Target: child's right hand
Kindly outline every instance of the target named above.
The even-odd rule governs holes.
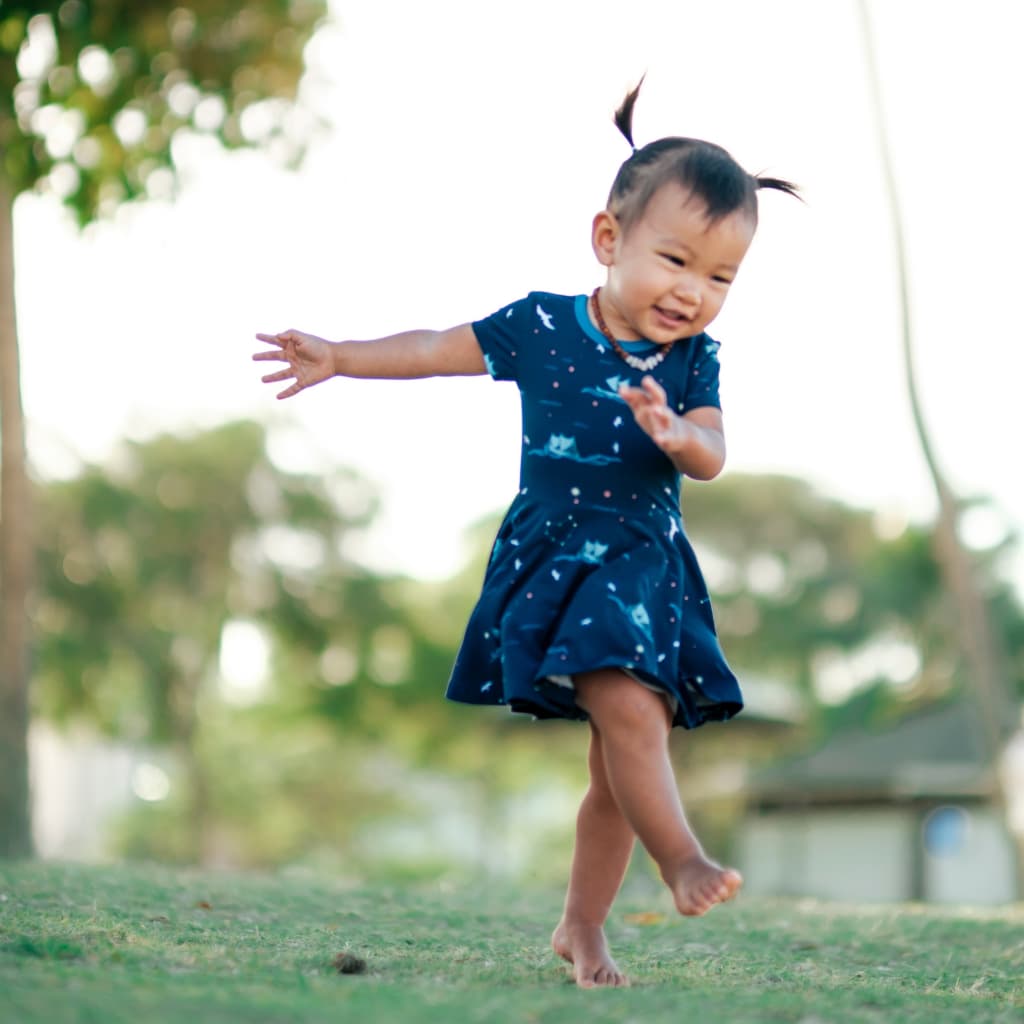
[[[265,383],[274,383],[294,378],[293,383],[276,395],[278,399],[288,398],[309,387],[335,375],[334,345],[325,339],[294,330],[290,330],[275,334],[256,334],[259,340],[277,347],[255,353],[252,357],[254,361],[279,361],[289,363],[288,367],[265,375],[260,379]]]

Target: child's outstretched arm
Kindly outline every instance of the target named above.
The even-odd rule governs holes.
[[[275,347],[253,354],[253,360],[285,362],[289,366],[263,376],[262,382],[273,383],[291,380],[291,384],[277,395],[278,399],[288,398],[313,385],[335,376],[358,378],[409,379],[437,376],[476,375],[486,373],[484,358],[471,324],[463,324],[446,330],[414,330],[373,340],[332,342],[304,332],[290,330],[275,334],[256,334],[258,339]]]
[[[640,388],[622,387],[619,392],[631,409],[638,424],[671,459],[679,471],[695,479],[709,480],[718,475],[724,465],[726,454],[722,414],[718,408],[710,406],[697,408],[680,416],[669,408],[665,391],[651,376],[644,376]]]

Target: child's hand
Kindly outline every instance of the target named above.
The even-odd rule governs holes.
[[[650,375],[643,377],[640,388],[622,386],[619,393],[629,406],[637,423],[672,461],[680,472],[697,479],[706,480],[714,478],[721,470],[725,461],[725,445],[720,408],[714,407],[699,407],[682,416],[677,414],[669,408],[665,391]]]
[[[275,397],[282,399],[293,396],[305,388],[332,377],[335,372],[333,345],[324,339],[294,330],[289,330],[275,335],[257,334],[259,340],[277,347],[253,354],[253,361],[279,361],[289,363],[288,367],[265,375],[260,379],[266,384],[294,378],[294,382]]]
[[[630,407],[637,423],[661,449],[670,454],[684,446],[691,434],[691,426],[668,407],[666,392],[649,374],[642,378],[640,389],[623,385],[620,389],[620,395]]]

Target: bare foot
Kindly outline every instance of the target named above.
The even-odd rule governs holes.
[[[683,862],[673,874],[663,876],[672,891],[676,907],[679,913],[686,916],[701,916],[714,905],[732,899],[742,886],[742,877],[735,869],[724,868],[700,854]]]
[[[581,988],[629,986],[629,982],[621,972],[610,954],[603,928],[599,925],[571,924],[562,919],[552,936],[552,947],[559,956],[573,965],[576,984]]]

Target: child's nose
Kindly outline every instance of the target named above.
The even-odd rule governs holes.
[[[685,275],[677,279],[674,291],[676,296],[681,302],[694,307],[699,307],[701,300],[701,292],[698,284],[695,278],[689,275]]]

